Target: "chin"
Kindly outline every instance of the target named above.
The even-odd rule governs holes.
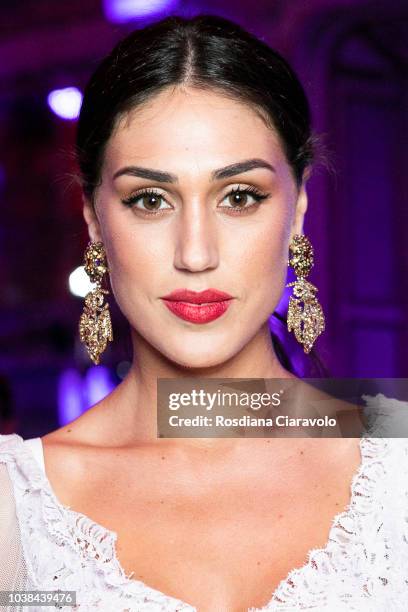
[[[218,347],[210,346],[207,348],[200,347],[197,341],[197,345],[193,348],[186,350],[185,346],[179,350],[176,349],[172,350],[167,344],[166,351],[163,351],[167,358],[178,365],[185,368],[198,369],[209,368],[218,366],[229,360],[234,354],[229,347],[228,351],[225,350],[225,345],[222,347]]]

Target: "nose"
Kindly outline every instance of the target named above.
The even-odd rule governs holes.
[[[189,205],[184,206],[179,219],[176,248],[174,258],[174,264],[177,269],[198,272],[216,268],[219,262],[217,229],[214,217],[211,209],[202,202],[197,201]]]

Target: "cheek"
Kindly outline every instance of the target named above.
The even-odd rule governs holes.
[[[151,239],[147,236],[146,228],[134,225],[128,215],[111,215],[105,218],[103,226],[104,230],[103,236],[110,272],[110,283],[117,302],[120,307],[130,299],[135,300],[143,293],[143,289],[151,285],[152,279],[159,274],[160,263],[166,260],[163,251],[165,247],[163,240]]]
[[[256,232],[252,237],[246,236],[246,241],[247,246],[243,260],[243,265],[246,272],[245,276],[249,281],[252,288],[258,291],[262,294],[270,295],[276,287],[281,288],[286,277],[287,269],[287,244],[290,231],[288,223],[287,222],[274,222],[263,228],[261,232]]]
[[[135,299],[147,291],[151,287],[152,281],[159,273],[158,264],[162,259],[160,254],[153,252],[145,242],[134,235],[131,239],[122,238],[116,242],[111,244],[112,249],[109,255],[111,278],[111,284],[115,294],[118,294],[119,301],[130,299]]]
[[[249,326],[257,326],[268,319],[277,307],[282,297],[285,288],[287,273],[287,244],[291,229],[285,221],[279,222],[274,220],[253,238],[248,250],[248,256],[244,258],[244,269],[242,274],[246,319]]]

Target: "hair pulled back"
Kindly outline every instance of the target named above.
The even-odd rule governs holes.
[[[311,131],[309,105],[303,88],[293,70],[282,56],[261,40],[232,21],[215,15],[201,14],[193,17],[171,16],[132,32],[117,44],[99,65],[86,86],[77,128],[76,152],[84,194],[91,200],[100,181],[104,150],[118,120],[129,111],[143,104],[164,88],[172,86],[186,86],[216,90],[225,95],[249,104],[278,134],[296,183],[300,185],[304,169],[312,163],[314,155],[313,145],[315,138]]]

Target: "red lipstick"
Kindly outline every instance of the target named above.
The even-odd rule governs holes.
[[[226,312],[233,298],[230,294],[211,288],[201,292],[197,292],[186,289],[178,289],[163,297],[162,298],[167,308],[177,316],[185,320],[196,323],[205,323],[216,319]]]

